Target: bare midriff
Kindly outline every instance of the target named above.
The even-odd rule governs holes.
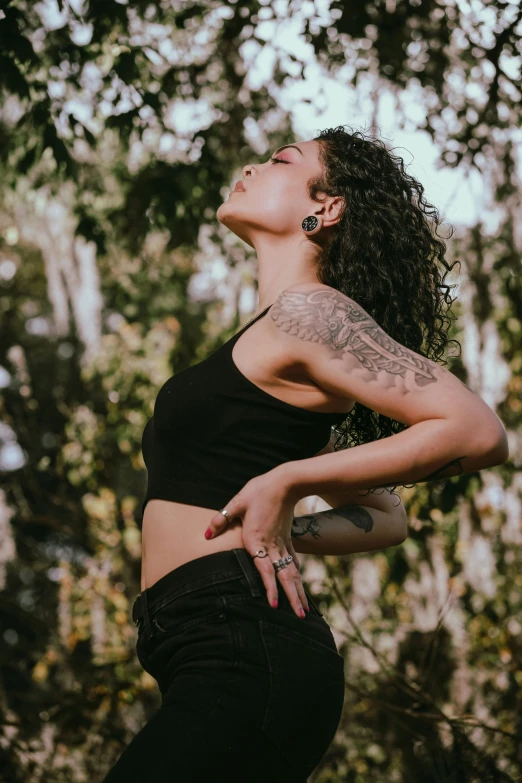
[[[141,591],[153,584],[170,571],[191,560],[214,552],[236,548],[243,548],[242,537],[242,524],[238,521],[229,524],[217,538],[206,541],[204,533],[217,510],[152,498],[147,504],[143,518],[142,541],[142,558]]]
[[[220,535],[207,541],[203,536],[212,518],[220,510],[153,498],[146,504],[142,526],[142,559],[141,590],[148,588],[169,572],[187,562],[210,553],[237,548],[243,548],[241,521],[229,523]],[[271,395],[297,407],[324,412],[350,411],[355,401],[346,398],[337,398],[321,389],[302,373],[302,369],[294,366],[278,353],[276,344],[270,340],[271,335],[265,319],[261,319],[242,335],[233,347],[233,361],[246,378]]]

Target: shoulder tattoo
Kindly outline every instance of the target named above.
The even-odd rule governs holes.
[[[270,311],[271,319],[279,329],[304,341],[324,344],[341,355],[348,353],[354,356],[363,367],[375,373],[382,371],[405,378],[407,371],[413,371],[416,385],[423,387],[437,380],[434,365],[390,337],[362,307],[345,295],[333,289],[321,289],[306,293],[284,290]]]

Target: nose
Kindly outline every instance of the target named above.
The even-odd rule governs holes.
[[[250,164],[246,164],[242,169],[242,173],[244,178],[251,175],[251,171],[253,168],[254,167]]]

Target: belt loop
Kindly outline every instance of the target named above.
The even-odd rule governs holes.
[[[234,552],[248,583],[252,596],[255,597],[261,596],[263,593],[252,572],[254,570],[259,574],[251,556],[249,554],[245,548],[234,548],[232,551]]]

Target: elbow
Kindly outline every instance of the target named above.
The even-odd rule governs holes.
[[[508,460],[509,452],[508,435],[501,419],[484,403],[488,413],[479,415],[476,411],[472,409],[470,417],[462,416],[459,426],[460,442],[461,446],[467,445],[468,452],[465,450],[461,453],[466,453],[470,459],[475,459],[478,464],[475,469],[480,470],[502,464]]]
[[[484,459],[487,460],[488,467],[493,467],[505,463],[509,458],[509,445],[507,433],[501,422],[500,424],[500,432],[494,437],[488,440],[483,452]]]
[[[493,456],[494,461],[491,466],[494,466],[504,464],[509,458],[509,447],[507,441],[499,445]]]
[[[402,545],[406,540],[408,536],[407,526],[405,526],[401,533],[398,532],[391,537],[390,538],[389,543],[385,546],[390,547],[394,547]]]

